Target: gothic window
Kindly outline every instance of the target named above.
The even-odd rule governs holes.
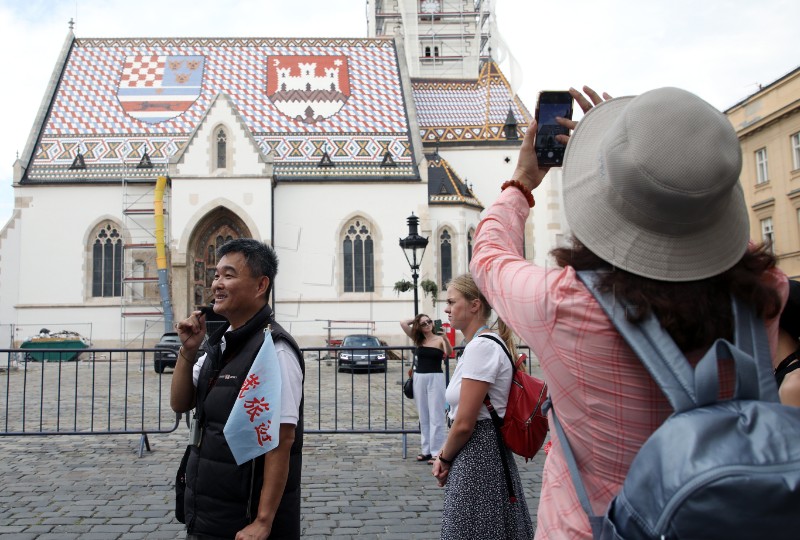
[[[471,261],[473,252],[473,245],[474,229],[470,229],[468,232],[467,239],[467,245],[468,265]]]
[[[123,243],[117,226],[111,222],[107,222],[100,226],[91,239],[92,275],[92,297],[120,297],[122,290],[122,277]]]
[[[224,128],[219,128],[216,134],[216,169],[225,169],[227,166],[227,135]]]
[[[346,227],[342,243],[343,263],[343,292],[374,292],[374,247],[369,223],[360,218],[353,221]]]
[[[445,228],[440,235],[440,265],[441,287],[443,291],[446,287],[447,283],[452,279],[452,245],[450,232]]]

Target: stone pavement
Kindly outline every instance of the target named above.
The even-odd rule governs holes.
[[[161,539],[184,538],[183,525],[174,520],[174,476],[186,443],[188,430],[183,422],[174,433],[149,435],[151,451],[138,458],[139,437],[135,435],[104,435],[0,436],[0,539]],[[443,494],[430,473],[430,466],[414,461],[419,447],[419,435],[408,435],[408,459],[403,459],[403,437],[397,434],[305,434],[302,522],[303,538],[435,539],[439,536]],[[542,453],[529,463],[517,458],[531,515],[535,517],[541,481]],[[311,403],[322,398],[312,394],[331,385],[331,376],[307,361],[306,408],[307,430],[315,426],[307,420],[315,414]],[[384,382],[399,394],[400,368],[392,366],[393,378]],[[361,374],[355,381],[362,387],[368,378]],[[400,399],[400,403],[413,414],[413,405]],[[338,384],[352,384],[348,374]],[[20,373],[11,375],[12,382],[19,379]],[[317,371],[323,384],[316,385]],[[370,386],[383,384],[374,379]]]
[[[138,438],[133,436],[92,436],[0,437],[0,539],[167,539],[183,537],[183,526],[174,520],[174,474],[185,446],[186,432],[183,424],[175,434],[150,436],[151,451],[138,459]],[[328,435],[310,434],[305,438],[302,522],[303,538],[438,539],[443,493],[430,474],[430,466],[414,461],[419,437],[409,436],[409,459],[403,459],[401,435]],[[518,461],[531,514],[535,515],[541,480],[542,455],[531,462]]]

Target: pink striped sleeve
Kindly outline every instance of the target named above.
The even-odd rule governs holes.
[[[548,280],[552,286],[562,269],[550,270],[534,265],[523,257],[523,236],[524,224],[530,211],[523,195],[516,189],[508,189],[503,191],[495,203],[490,207],[476,232],[473,256],[470,266],[472,277],[498,315],[521,337],[526,340],[531,339],[535,331],[552,325],[554,313],[547,309],[548,303],[544,301],[548,293]]]

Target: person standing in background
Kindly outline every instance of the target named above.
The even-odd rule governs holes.
[[[453,327],[461,331],[467,343],[445,392],[453,425],[432,469],[439,485],[445,487],[441,535],[442,540],[478,539],[485,540],[530,540],[534,533],[516,462],[509,449],[502,442],[484,400],[487,396],[498,415],[504,418],[512,382],[513,366],[507,354],[516,355],[511,331],[499,318],[494,325],[489,322],[492,309],[469,274],[463,274],[448,282],[446,312]]]
[[[430,462],[437,456],[446,437],[445,400],[445,380],[442,364],[445,357],[450,355],[452,348],[448,340],[442,336],[435,333],[432,319],[423,313],[414,318],[401,321],[400,325],[406,335],[413,340],[416,350],[416,359],[413,374],[414,400],[418,411],[421,435],[421,450],[416,460]]]

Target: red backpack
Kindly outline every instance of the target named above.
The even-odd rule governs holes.
[[[521,354],[515,366],[509,351],[501,341],[488,334],[480,335],[500,344],[512,364],[514,371],[509,397],[504,418],[500,419],[490,402],[488,393],[484,402],[490,412],[495,426],[499,428],[504,443],[511,451],[527,460],[533,458],[543,445],[548,431],[548,423],[546,415],[542,411],[542,406],[547,397],[547,385],[543,380],[536,378],[522,370],[521,366],[527,355]]]

